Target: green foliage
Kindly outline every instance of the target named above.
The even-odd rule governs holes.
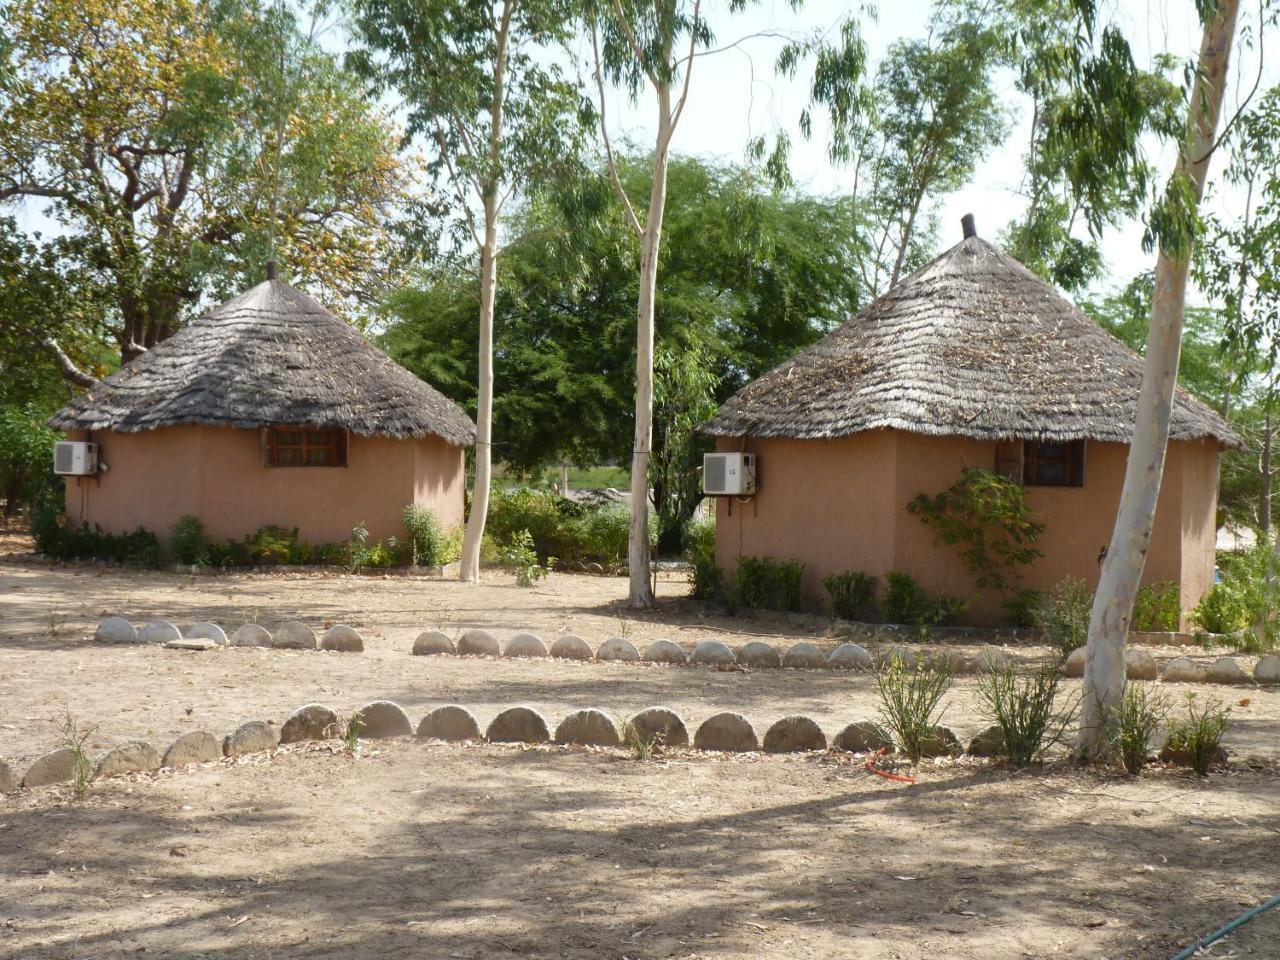
[[[5,500],[5,511],[12,514],[21,504],[34,505],[41,501],[59,498],[62,492],[63,480],[53,473],[53,451],[58,435],[43,424],[46,415],[33,400],[21,405],[3,402],[4,390],[0,388],[0,494]]]
[[[1093,595],[1082,580],[1069,576],[1056,585],[1052,591],[1041,597],[1033,612],[1034,625],[1041,633],[1050,646],[1054,647],[1063,659],[1087,642],[1093,602]]]
[[[62,748],[70,750],[73,756],[73,775],[72,779],[74,796],[78,799],[84,799],[88,794],[94,768],[86,746],[97,732],[97,727],[92,725],[82,725],[68,708],[58,722],[59,741]]]
[[[716,525],[714,520],[697,520],[689,526],[686,537],[685,559],[690,565],[691,595],[697,600],[710,601],[719,599],[724,586],[723,574],[716,562]]]
[[[1110,733],[1111,741],[1128,774],[1136,776],[1147,762],[1152,739],[1165,721],[1168,711],[1168,698],[1154,688],[1130,682],[1126,687],[1119,706],[1110,717]]]
[[[1141,632],[1177,631],[1181,615],[1179,586],[1172,581],[1142,586],[1136,594],[1131,629]]]
[[[1222,739],[1230,726],[1230,709],[1214,698],[1200,706],[1195,695],[1191,693],[1188,698],[1186,719],[1170,720],[1167,749],[1177,754],[1182,754],[1198,775],[1205,776],[1219,755]]]
[[[890,623],[924,626],[951,624],[967,607],[967,601],[941,592],[931,596],[911,575],[894,570],[886,576],[887,585],[881,606],[884,619]]]
[[[1190,618],[1194,624],[1210,634],[1233,635],[1245,629],[1249,623],[1249,609],[1244,595],[1237,585],[1231,582],[1221,582],[1212,585],[1191,613]]]
[[[830,575],[823,579],[823,584],[831,598],[832,614],[838,618],[868,621],[874,618],[875,610],[877,585],[875,577],[858,571],[848,571]]]
[[[175,525],[170,540],[170,549],[177,562],[184,565],[208,565],[211,559],[210,544],[203,525],[197,517],[190,515],[183,515]]]
[[[878,712],[884,727],[889,731],[897,748],[914,764],[918,764],[935,734],[935,728],[942,716],[939,705],[952,684],[952,676],[948,667],[940,663],[919,661],[912,667],[906,666],[899,657],[891,657],[876,677],[878,695],[880,703]]]
[[[777,561],[768,557],[743,556],[739,559],[734,581],[734,588],[737,600],[743,605],[751,609],[769,609],[799,612],[801,604],[801,584],[804,564],[797,561]]]
[[[98,559],[110,562],[148,567],[159,566],[160,544],[155,535],[141,526],[128,534],[112,534],[104,531],[96,523],[92,529],[86,522],[77,527],[64,516],[56,504],[41,505],[33,517],[32,532],[38,550],[47,556],[63,559]]]
[[[953,487],[934,496],[919,494],[908,505],[908,510],[934,531],[937,543],[958,547],[963,562],[979,590],[991,588],[1004,593],[1017,593],[1020,589],[1022,571],[1043,555],[1034,545],[1045,526],[1031,519],[1022,485],[992,471],[965,468]]]
[[[1055,665],[1046,666],[1025,677],[1019,677],[1015,663],[1000,665],[988,662],[978,679],[978,689],[984,714],[1002,730],[1005,753],[1014,766],[1024,767],[1040,759],[1048,748],[1061,740],[1063,731],[1074,715],[1074,704],[1059,712],[1056,707],[1061,677],[1060,669]]]
[[[532,587],[539,580],[549,575],[550,567],[556,558],[548,558],[545,565],[540,562],[534,547],[533,539],[526,529],[517,533],[508,544],[499,550],[499,560],[503,565],[513,568],[518,584],[523,587]]]
[[[410,504],[404,508],[404,523],[409,533],[408,545],[412,564],[439,567],[457,560],[460,556],[461,545],[459,539],[443,531],[434,512],[422,504]]]
[[[548,491],[521,488],[513,490],[494,492],[485,529],[499,549],[512,545],[525,532],[531,537],[535,551],[544,563],[553,558],[572,563],[595,562],[605,566],[615,566],[623,563],[627,555],[630,516],[626,507],[610,501],[581,501],[568,499]],[[657,534],[658,518],[650,514],[650,542],[654,542]]]
[[[1019,628],[1036,628],[1036,610],[1044,602],[1045,592],[1032,589],[1021,589],[1010,598],[1004,601],[1002,605],[1008,613],[1015,626]]]
[[[287,528],[276,525],[268,525],[260,528],[248,538],[248,546],[250,562],[256,565],[305,564],[310,562],[310,547],[300,540],[298,528]]]

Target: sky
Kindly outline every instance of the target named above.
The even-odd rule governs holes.
[[[811,139],[800,138],[796,122],[809,97],[803,68],[792,81],[774,76],[773,63],[786,35],[796,37],[833,29],[858,0],[808,0],[798,12],[780,0],[767,0],[731,16],[723,0],[704,3],[720,52],[696,58],[689,100],[672,144],[674,152],[741,163],[750,139],[782,128],[792,135],[791,171],[799,188],[821,194],[837,194],[850,188],[852,172],[829,162],[827,128],[820,111],[815,111]],[[971,183],[936,203],[941,250],[961,238],[960,218],[974,212],[979,234],[994,240],[1005,226],[1023,213],[1026,205],[1019,193],[1024,151],[1029,134],[1029,106],[1015,89],[1012,74],[999,77],[999,89],[1012,110],[1011,128],[1005,142],[982,161]],[[1185,61],[1197,54],[1201,31],[1192,0],[1103,0],[1103,10],[1123,27],[1139,64],[1147,65],[1155,53],[1168,52]],[[894,39],[924,36],[931,0],[879,0],[877,14],[861,19],[874,67]],[[1136,219],[1102,237],[1103,260],[1110,270],[1094,292],[1120,286],[1154,264],[1154,256],[1141,250],[1142,222]],[[650,99],[632,103],[620,92],[612,92],[608,106],[612,138],[644,146],[653,142],[656,108]],[[1259,76],[1259,49],[1237,44],[1223,114],[1229,118]],[[1229,217],[1243,210],[1243,196],[1221,183],[1222,161],[1216,160],[1210,171],[1211,189],[1205,208]],[[1148,146],[1162,184],[1174,162],[1174,148],[1152,142]],[[55,231],[57,227],[41,215],[39,204],[26,204],[19,217],[27,230]],[[1280,58],[1272,56],[1262,71],[1262,89],[1280,82]],[[1241,24],[1256,24],[1257,7],[1246,2]],[[343,32],[332,33],[326,45],[341,48]]]

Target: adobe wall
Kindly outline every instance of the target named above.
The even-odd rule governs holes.
[[[181,515],[199,516],[212,539],[238,539],[268,524],[299,528],[299,536],[310,543],[346,541],[357,524],[366,525],[371,540],[405,536],[401,512],[409,502],[421,502],[435,510],[446,528],[460,522],[463,509],[463,451],[437,438],[406,440],[350,436],[347,467],[265,467],[262,458],[260,431],[188,425],[133,434],[95,432],[92,437],[99,445],[99,458],[111,468],[93,478],[67,478],[67,516],[73,521],[81,519],[116,533],[144,526],[165,540]]]
[[[919,492],[936,493],[952,485],[966,466],[991,470],[995,459],[994,443],[950,437],[929,437],[897,431],[878,431],[836,441],[748,440],[744,448],[759,455],[760,490],[753,502],[728,504],[718,497],[718,563],[731,575],[739,555],[761,555],[805,561],[805,602],[825,610],[828,600],[821,578],[851,568],[883,577],[890,570],[908,572],[927,589],[971,598],[975,589],[954,548],[935,545],[933,532],[906,508]],[[1046,525],[1038,545],[1044,554],[1024,577],[1028,589],[1049,590],[1069,574],[1096,588],[1099,552],[1110,540],[1125,469],[1127,445],[1089,442],[1086,453],[1085,484],[1081,487],[1026,487],[1026,497],[1034,517]],[[1218,461],[1216,445],[1171,441],[1143,583],[1174,581],[1181,586],[1183,609],[1192,608],[1212,581]],[[977,597],[964,620],[985,625],[1004,621],[1005,614],[996,595]],[[719,450],[742,449],[741,440],[720,440]]]

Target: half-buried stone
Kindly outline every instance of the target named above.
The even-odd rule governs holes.
[[[1075,678],[1083,677],[1087,656],[1087,649],[1082,646],[1072,651],[1065,660],[1062,670],[1064,677]]]
[[[160,620],[149,622],[139,633],[138,637],[140,642],[148,644],[162,644],[167,642],[181,639],[182,635],[178,628],[171,622]]]
[[[272,643],[271,633],[265,628],[257,624],[244,624],[235,630],[230,638],[230,645],[245,647],[270,647]]]
[[[138,633],[133,624],[121,617],[114,616],[105,620],[98,626],[94,636],[95,641],[109,643],[139,643]]]
[[[660,639],[648,645],[644,652],[643,659],[648,662],[674,664],[685,664],[688,658],[682,647],[673,641],[665,639]]]
[[[4,761],[0,759],[0,794],[12,793],[18,789],[19,783],[16,773],[10,765]]]
[[[689,740],[686,726],[678,714],[668,708],[652,707],[637,713],[627,724],[624,731],[624,740],[627,745],[631,745],[638,741],[652,745],[668,747],[684,747],[688,745]]]
[[[453,642],[444,634],[438,631],[426,631],[419,634],[414,643],[411,654],[420,656],[446,654],[451,655],[456,652]]]
[[[991,725],[980,732],[971,740],[965,752],[971,756],[990,758],[1003,755],[1005,748],[1005,739],[1003,729],[998,725]]]
[[[470,711],[460,705],[446,705],[435,708],[426,714],[417,728],[416,735],[420,738],[427,738],[453,742],[481,740],[481,733],[477,720]]]
[[[816,722],[805,716],[790,716],[777,721],[767,730],[763,743],[763,750],[767,753],[791,753],[826,749],[827,743],[825,735]]]
[[[700,725],[695,735],[694,744],[697,749],[704,750],[734,752],[759,751],[759,740],[750,722],[740,714],[729,712],[723,712],[710,717]]]
[[[130,741],[118,745],[107,752],[98,762],[92,778],[97,779],[138,772],[148,772],[156,770],[161,766],[162,759],[160,754],[150,743],[143,741]]]
[[[1206,679],[1208,683],[1225,684],[1236,684],[1249,682],[1250,678],[1240,661],[1233,657],[1219,657],[1206,669]]]
[[[751,641],[740,648],[737,654],[737,660],[740,664],[753,667],[774,668],[781,666],[781,657],[777,650],[769,643],[761,641]]]
[[[922,757],[927,758],[947,757],[954,756],[960,753],[962,749],[956,735],[949,728],[942,726],[935,726],[929,736],[925,741],[922,748]]]
[[[488,656],[500,656],[500,647],[498,641],[492,634],[480,629],[467,629],[459,639],[457,645],[457,653],[461,655]]]
[[[359,734],[360,738],[379,739],[413,735],[413,727],[405,711],[397,703],[382,700],[372,702],[361,708],[357,713],[360,719]]]
[[[268,724],[261,721],[250,721],[240,726],[225,738],[222,745],[223,756],[236,757],[247,754],[261,752],[275,749],[277,743],[275,730]]]
[[[41,756],[26,770],[22,782],[23,787],[32,788],[74,780],[77,760],[75,751],[64,747]]]
[[[321,639],[320,648],[327,651],[344,652],[362,652],[364,648],[363,636],[354,628],[345,624],[336,624],[328,629]]]
[[[1158,676],[1158,668],[1156,660],[1149,652],[1128,647],[1125,651],[1124,659],[1127,679],[1134,680],[1155,680]]]
[[[783,658],[783,666],[794,668],[819,668],[826,665],[826,657],[820,647],[814,644],[806,642],[795,643],[788,651]]]
[[[226,633],[219,625],[209,622],[199,622],[190,626],[182,635],[187,639],[200,639],[209,640],[223,646],[228,645],[228,638]]]
[[[596,652],[596,659],[603,661],[617,661],[632,662],[640,659],[640,655],[636,647],[627,639],[620,637],[614,637],[605,641]]]
[[[171,744],[163,756],[161,766],[171,768],[183,767],[190,764],[210,762],[219,760],[224,756],[222,746],[216,737],[206,731],[194,731],[183,735]]]
[[[732,665],[736,663],[736,658],[732,649],[723,642],[712,639],[699,641],[694,648],[690,658],[692,662],[707,665]]]
[[[548,657],[549,652],[545,642],[535,634],[527,632],[523,632],[515,635],[509,640],[503,653],[505,657],[520,658]]]
[[[1254,669],[1254,680],[1260,683],[1280,683],[1280,655],[1268,654],[1259,659]]]
[[[593,650],[587,642],[581,638],[571,634],[567,634],[559,637],[554,641],[550,649],[550,656],[554,658],[588,661],[593,658]]]
[[[491,721],[485,735],[488,741],[497,743],[508,742],[537,743],[549,740],[549,732],[545,719],[535,711],[526,707],[513,707],[502,711]]]
[[[305,624],[299,621],[289,621],[278,627],[271,640],[271,647],[278,649],[316,650],[317,646],[316,637],[313,630]]]
[[[555,742],[559,744],[577,744],[609,747],[618,746],[621,742],[621,736],[614,721],[607,714],[597,709],[583,709],[570,714],[563,719],[557,727],[555,734]]]
[[[891,737],[885,729],[873,721],[858,721],[849,724],[841,730],[832,743],[835,748],[845,751],[857,753],[867,753],[882,750],[891,750],[893,746]]]
[[[323,704],[313,703],[302,706],[294,711],[283,724],[280,733],[280,743],[284,744],[307,741],[316,741],[334,738],[339,735],[339,720],[335,711]]]
[[[1162,682],[1203,683],[1206,678],[1206,667],[1186,657],[1178,657],[1166,663],[1161,673]]]
[[[829,667],[841,669],[871,670],[873,665],[871,655],[867,649],[858,644],[847,642],[839,645],[828,656],[826,662]]]

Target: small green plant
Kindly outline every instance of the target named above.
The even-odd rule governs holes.
[[[665,743],[665,735],[660,730],[646,736],[628,720],[620,724],[623,734],[623,741],[630,746],[632,758],[640,762],[648,762],[660,753]]]
[[[894,570],[886,576],[887,586],[882,603],[882,613],[887,622],[923,626],[945,625],[952,622],[967,608],[967,601],[944,593],[930,595],[911,575]]]
[[[198,518],[192,515],[184,515],[176,522],[170,540],[170,548],[177,562],[184,565],[203,566],[210,562],[210,544],[202,523]]]
[[[1180,590],[1177,584],[1172,582],[1162,582],[1141,587],[1136,594],[1131,626],[1133,630],[1142,632],[1177,631],[1181,617],[1180,600]]]
[[[1068,577],[1057,584],[1051,592],[1042,596],[1033,613],[1034,624],[1049,645],[1055,648],[1063,659],[1086,643],[1093,602],[1093,594],[1081,579]]]
[[[434,512],[422,504],[415,503],[404,507],[403,522],[409,533],[408,545],[411,562],[415,565],[439,567],[451,561],[449,536],[444,533]]]
[[[518,584],[523,587],[531,587],[549,574],[550,565],[554,562],[554,558],[548,558],[548,562],[545,566],[539,562],[532,538],[528,531],[521,531],[508,546],[501,549],[499,553],[500,562],[504,565],[513,568]]]
[[[772,609],[796,612],[800,610],[802,595],[802,579],[804,564],[797,561],[777,561],[767,557],[744,556],[740,558],[734,580],[734,592],[739,602],[750,609]]]
[[[363,714],[358,711],[340,724],[340,734],[347,752],[353,755],[358,752],[360,733],[364,726]]]
[[[832,613],[838,618],[868,621],[874,618],[875,610],[877,582],[875,577],[858,571],[847,571],[842,573],[830,575],[823,579],[823,584],[831,598]]]
[[[1168,711],[1168,699],[1164,694],[1141,684],[1131,683],[1126,685],[1120,704],[1110,718],[1109,729],[1111,742],[1125,769],[1131,775],[1136,776],[1146,764],[1152,739],[1164,721]]]
[[[710,601],[718,599],[724,585],[723,574],[716,562],[716,526],[713,520],[693,521],[686,530],[686,544],[684,557],[690,566],[691,595],[697,600]]]
[[[1026,676],[1019,676],[1015,664],[998,665],[988,660],[985,670],[978,677],[978,689],[985,715],[1002,730],[1004,753],[1015,767],[1023,767],[1039,760],[1050,746],[1060,741],[1065,728],[1074,715],[1074,703],[1062,712],[1056,709],[1061,673],[1056,665],[1046,666]]]
[[[879,714],[885,728],[890,732],[897,747],[914,764],[918,764],[935,734],[935,728],[942,715],[939,705],[952,683],[951,671],[946,663],[917,663],[910,668],[898,657],[890,657],[877,675],[877,691],[880,701]]]
[[[72,779],[74,795],[78,800],[87,796],[93,770],[86,748],[88,742],[97,730],[94,726],[83,727],[69,710],[65,710],[63,715],[58,722],[59,739],[62,747],[71,751],[73,755],[73,775]]]
[[[1213,585],[1204,595],[1191,613],[1190,618],[1194,624],[1210,634],[1232,635],[1244,630],[1249,624],[1249,611],[1246,599],[1234,584],[1226,581]]]
[[[46,631],[48,636],[52,639],[56,639],[63,635],[63,629],[70,617],[62,613],[56,608],[50,608],[46,613]]]
[[[1224,706],[1220,700],[1210,699],[1200,706],[1195,695],[1191,693],[1188,697],[1188,719],[1170,721],[1168,751],[1183,755],[1194,771],[1200,776],[1206,776],[1210,768],[1220,755],[1222,738],[1230,727],[1230,708]]]

